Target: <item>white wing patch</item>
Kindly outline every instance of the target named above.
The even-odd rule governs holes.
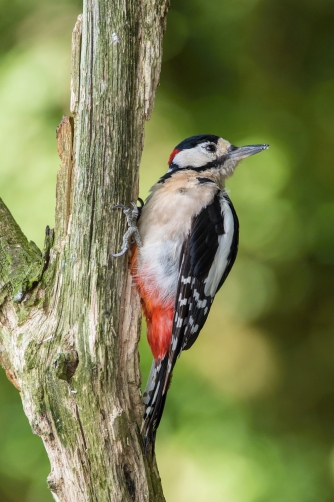
[[[223,274],[228,264],[228,259],[231,249],[234,232],[234,220],[232,211],[228,203],[224,197],[223,191],[220,195],[220,202],[222,214],[224,218],[224,234],[218,237],[218,249],[208,275],[205,281],[205,287],[204,292],[206,296],[214,297]]]

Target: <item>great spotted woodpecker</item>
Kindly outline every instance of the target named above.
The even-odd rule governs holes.
[[[128,219],[129,229],[124,237],[122,251],[115,256],[125,254],[132,236],[135,240],[132,250],[131,271],[140,296],[147,325],[147,337],[154,359],[144,395],[145,410],[143,428],[145,451],[149,443],[154,447],[156,432],[161,419],[174,366],[182,351],[190,348],[196,340],[206,320],[215,296],[229,274],[237,255],[239,223],[234,207],[225,190],[225,179],[232,175],[239,161],[268,148],[267,144],[236,147],[216,135],[198,135],[186,139],[176,146],[168,160],[169,169],[151,189],[151,193],[140,209],[133,203],[133,210],[121,205]]]

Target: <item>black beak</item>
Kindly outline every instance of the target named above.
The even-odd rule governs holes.
[[[246,146],[238,147],[232,145],[229,149],[228,157],[231,159],[240,160],[258,153],[269,148],[269,144],[259,144],[255,145],[250,145]]]

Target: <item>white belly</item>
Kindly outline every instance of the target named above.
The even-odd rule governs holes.
[[[138,253],[137,272],[147,285],[145,289],[152,296],[158,296],[161,303],[167,305],[175,301],[178,279],[178,271],[181,248],[182,248],[182,241],[175,242],[165,239],[146,244],[144,242]]]

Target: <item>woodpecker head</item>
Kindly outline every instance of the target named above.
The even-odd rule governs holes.
[[[171,154],[168,162],[169,168],[168,172],[171,173],[180,170],[189,169],[201,172],[211,169],[216,169],[222,176],[227,177],[232,175],[237,164],[243,159],[267,149],[270,146],[266,144],[260,144],[237,147],[230,144],[227,140],[215,135],[202,134],[190,137],[186,139],[177,145]]]

